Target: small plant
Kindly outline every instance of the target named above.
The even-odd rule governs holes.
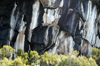
[[[14,52],[18,55],[16,56],[21,56],[23,54],[23,50],[22,49],[18,49],[17,52]]]

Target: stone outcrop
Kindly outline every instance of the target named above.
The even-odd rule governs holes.
[[[100,48],[100,25],[100,17],[99,12],[100,14],[99,4],[99,0],[29,0],[31,1],[25,0],[4,0],[6,1],[1,0],[0,3],[0,47],[1,47],[6,44],[6,45],[10,45],[17,50],[17,49],[21,49],[25,51],[23,52],[27,52],[31,50],[35,50],[39,52],[39,54],[43,54],[46,51],[48,51],[48,53],[60,54],[64,54],[66,55],[73,52],[73,50],[78,50],[82,55],[91,56],[92,48],[92,46]]]

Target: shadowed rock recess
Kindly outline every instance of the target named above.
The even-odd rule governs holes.
[[[9,45],[13,47],[17,51],[18,49],[22,49],[24,53],[25,52],[29,52],[30,50],[34,50],[38,51],[40,55],[44,53],[46,51],[49,53],[60,54],[64,54],[66,55],[73,52],[73,50],[77,50],[81,53],[80,54],[90,57],[91,55],[92,50],[92,46],[100,48],[100,11],[99,4],[100,4],[99,0],[28,0],[0,0],[0,47],[2,47],[4,45]]]

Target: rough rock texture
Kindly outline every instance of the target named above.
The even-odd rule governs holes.
[[[39,54],[43,54],[46,51],[48,51],[48,53],[60,54],[64,54],[66,55],[73,52],[73,50],[78,50],[82,55],[91,56],[92,49],[92,45],[93,46],[100,48],[100,17],[99,13],[100,11],[99,4],[99,0],[29,0],[31,1],[25,0],[4,0],[0,0],[0,47],[1,47],[6,44],[6,45],[10,45],[16,49],[17,52],[17,49],[21,49],[25,52],[27,52],[31,50],[35,50],[39,52]]]

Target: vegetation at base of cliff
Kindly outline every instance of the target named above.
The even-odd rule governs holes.
[[[5,57],[9,59],[11,59],[12,55],[13,53],[14,55],[15,50],[10,46],[5,45],[5,46],[2,47],[4,48],[0,48],[0,59],[3,59]]]
[[[100,49],[96,48],[92,48],[92,58],[95,59],[95,60],[98,65],[99,66],[100,66]]]
[[[16,53],[14,49],[9,46],[4,46],[4,47],[0,49],[0,66],[99,66],[96,64],[97,63],[95,62],[99,63],[99,58],[98,60],[95,56],[99,57],[98,52],[100,51],[96,52],[98,51],[94,48],[93,47],[93,51],[92,55],[93,53],[92,57],[88,58],[84,56],[77,56],[79,53],[76,51],[72,52],[74,53],[72,54],[69,53],[68,56],[63,55],[59,55],[49,54],[46,52],[42,55],[41,56],[35,51],[30,51],[30,53],[23,53],[23,52],[20,48]],[[14,52],[17,56],[17,57],[16,59],[12,59],[10,58]],[[96,62],[95,61],[96,59]]]

